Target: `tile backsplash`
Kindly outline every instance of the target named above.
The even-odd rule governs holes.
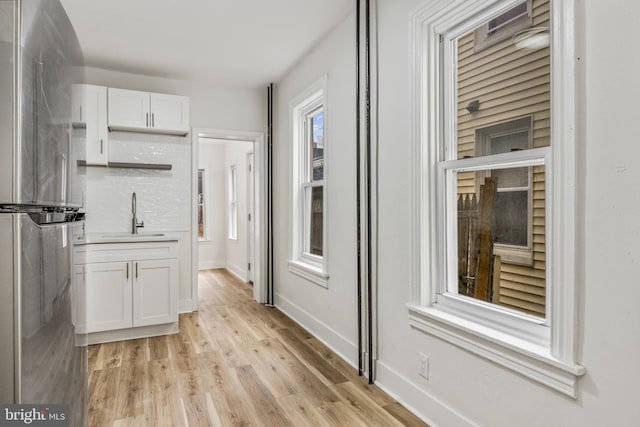
[[[87,167],[86,225],[88,233],[105,232],[131,232],[132,204],[132,193],[136,192],[138,221],[144,221],[145,227],[139,231],[190,231],[191,179],[190,175],[191,163],[191,139],[187,137],[118,132],[110,132],[109,137],[109,162],[126,162],[172,164],[172,170]]]

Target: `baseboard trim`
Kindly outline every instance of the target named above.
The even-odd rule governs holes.
[[[436,398],[413,382],[399,373],[383,362],[379,360],[375,364],[376,370],[376,376],[375,385],[381,389],[404,406],[422,420],[432,427],[444,426],[451,427],[472,427],[478,425],[450,406]]]
[[[315,317],[294,303],[278,294],[275,294],[275,306],[290,318],[308,331],[315,337],[338,355],[350,365],[357,370],[357,358],[358,350],[356,345]]]
[[[179,329],[179,323],[176,322],[171,323],[138,327],[116,330],[96,332],[88,334],[88,345],[126,340],[137,339],[149,337],[165,335],[178,333]]]
[[[227,262],[225,268],[226,266],[226,269],[237,277],[244,282],[248,281],[247,280],[247,271],[242,269],[236,265],[232,263]]]
[[[198,270],[204,270],[217,269],[226,268],[227,264],[226,261],[201,261],[198,266]]]

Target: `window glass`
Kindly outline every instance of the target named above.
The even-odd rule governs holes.
[[[198,195],[197,193],[198,200],[198,239],[205,239],[205,207],[204,184],[204,180],[205,176],[204,169],[198,169]]]
[[[312,130],[310,136],[311,136],[312,172],[312,180],[314,181],[323,180],[324,176],[324,114],[322,110],[310,117],[311,128]]]
[[[527,3],[525,2],[516,6],[504,13],[490,20],[487,25],[488,33],[490,35],[492,35],[511,24],[527,16],[528,10]]]
[[[457,251],[457,283],[447,283],[448,291],[540,317],[546,316],[546,219],[545,169],[543,157],[522,159],[518,155],[531,149],[551,145],[550,66],[550,53],[548,45],[528,45],[536,48],[520,48],[510,39],[478,51],[474,46],[483,34],[496,34],[530,17],[529,2],[524,2],[503,13],[490,18],[481,25],[455,38],[448,63],[453,67],[454,112],[449,116],[454,120],[453,135],[447,140],[449,156],[456,161],[448,166],[453,173],[445,176],[454,180],[455,200],[447,201],[447,217],[455,226],[456,233],[449,234],[447,245]],[[537,28],[549,26],[548,16],[541,14],[548,6],[548,1],[534,1],[540,13],[531,17]],[[472,158],[474,167],[470,172],[466,165]],[[453,189],[447,197],[454,198]]]

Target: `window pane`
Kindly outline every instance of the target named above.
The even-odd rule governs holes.
[[[458,193],[456,218],[458,239],[457,246],[458,284],[457,293],[537,316],[544,316],[546,311],[545,216],[545,183],[544,166],[535,166],[527,168],[517,168],[460,173],[456,174]],[[508,175],[515,175],[522,170],[531,169],[532,190],[501,191],[498,183],[498,171]],[[531,262],[527,265],[511,260],[519,255],[530,254]]]
[[[309,253],[314,255],[323,256],[323,189],[322,185],[317,187],[312,187],[310,192],[311,192],[310,208],[308,212],[309,217],[309,221],[308,223],[310,227],[309,232]]]
[[[198,237],[200,238],[204,238],[204,206],[200,205],[198,207]]]
[[[204,169],[198,169],[198,217],[198,238],[205,238],[205,228],[204,205],[205,201],[204,196],[204,182],[205,176]]]
[[[323,111],[319,111],[310,118],[312,133],[311,137],[312,153],[312,180],[315,181],[323,180],[324,176],[324,115]]]
[[[450,141],[458,146],[453,151],[458,159],[539,147],[550,145],[550,53],[548,41],[550,24],[548,18],[534,11],[533,22],[535,26],[529,34],[524,26],[524,37],[539,37],[548,42],[521,44],[509,37],[495,44],[478,51],[474,47],[484,28],[499,28],[518,16],[527,16],[527,3],[525,2],[502,15],[491,19],[456,39],[452,50],[456,58],[449,63],[455,68],[454,91],[456,99],[454,103],[455,134]],[[487,130],[493,127],[497,129],[510,121],[512,130],[508,135]],[[479,140],[486,147],[477,147],[479,134],[482,130],[488,139]],[[531,134],[523,128],[524,121],[528,121]]]

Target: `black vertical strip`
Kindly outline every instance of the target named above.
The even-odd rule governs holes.
[[[374,384],[373,363],[373,329],[372,324],[373,320],[372,275],[372,241],[371,237],[372,233],[371,221],[372,217],[371,212],[372,205],[371,198],[371,105],[370,58],[370,0],[366,0],[365,5],[365,110],[366,154],[366,187],[367,195],[366,199],[367,211],[366,215],[367,235],[367,295],[368,339],[368,362],[369,384]]]
[[[356,0],[356,100],[356,174],[357,178],[356,187],[357,251],[357,317],[358,339],[358,375],[363,376],[362,338],[362,274],[361,231],[361,146],[360,142],[361,134],[360,126],[361,122],[360,103],[360,24],[361,17],[360,4],[361,0]]]
[[[269,284],[268,289],[268,304],[273,307],[274,303],[274,268],[273,237],[274,239],[273,228],[274,224],[273,217],[273,83],[269,84],[268,109],[268,138],[269,186],[268,190],[269,210],[269,228],[268,233],[269,251],[268,261],[269,275],[268,280]]]

